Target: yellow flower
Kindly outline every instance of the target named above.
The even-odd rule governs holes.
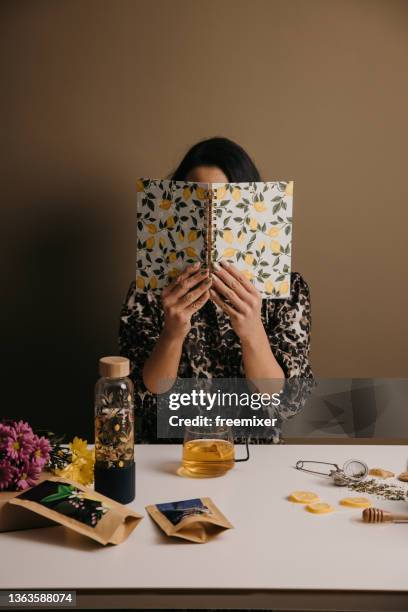
[[[293,196],[293,191],[294,185],[293,181],[290,181],[287,185],[285,189],[285,194],[289,196]]]
[[[223,237],[224,241],[230,244],[232,244],[233,240],[233,234],[231,230],[228,229],[223,231]]]
[[[287,281],[283,281],[279,286],[279,293],[281,294],[285,294],[288,292],[289,288],[289,284]]]
[[[205,189],[201,187],[197,187],[196,190],[196,194],[198,199],[202,200],[206,198],[206,191]]]
[[[87,441],[82,439],[78,437],[74,437],[73,441],[69,444],[72,453],[76,453],[78,455],[84,455],[88,451],[87,446]]]
[[[151,289],[156,289],[158,284],[158,281],[156,276],[154,274],[150,280],[149,284]]]
[[[228,248],[226,249],[225,249],[222,255],[222,257],[229,258],[229,257],[233,257],[234,255],[237,251],[237,249],[233,248]]]
[[[165,210],[168,210],[171,206],[172,203],[171,200],[169,200],[163,199],[160,205],[160,209],[161,208]]]
[[[187,247],[185,250],[187,255],[190,257],[196,258],[197,256],[197,254],[194,248],[191,247]]]
[[[146,248],[149,249],[153,248],[155,241],[154,237],[151,237],[146,240]]]
[[[250,220],[249,226],[251,230],[256,230],[258,228],[258,224],[256,219],[252,218]]]
[[[187,187],[183,189],[183,198],[184,200],[188,200],[191,196],[191,189],[188,187]]]
[[[157,232],[157,228],[156,225],[151,223],[152,224],[147,224],[147,228],[150,234],[151,232],[152,234]]]
[[[92,484],[93,480],[93,475],[95,459],[94,451],[87,448],[87,442],[77,437],[69,444],[72,455],[72,461],[64,467],[59,469],[55,469],[54,473],[58,476],[69,479],[84,485]]]
[[[174,217],[172,216],[171,216],[167,218],[166,223],[167,227],[170,228],[174,227],[175,223]]]
[[[159,240],[159,243],[160,247],[164,247],[166,244],[166,240],[162,235]]]
[[[245,263],[250,266],[254,263],[253,262],[254,258],[252,254],[247,254],[244,259]]]
[[[279,241],[274,240],[272,241],[271,242],[271,249],[274,254],[280,253],[280,245]]]
[[[142,180],[140,179],[139,178],[136,182],[136,188],[137,192],[143,192],[144,190],[144,185]]]
[[[232,189],[232,196],[235,201],[239,201],[241,196],[241,192],[240,188],[236,187]]]
[[[177,255],[176,251],[172,251],[168,254],[167,258],[169,262],[173,262],[177,260]]]
[[[180,241],[183,241],[184,240],[184,236],[185,236],[183,231],[180,231],[178,235]]]
[[[237,238],[240,243],[244,241],[245,239],[245,234],[243,232],[239,232],[238,234],[238,238]]]
[[[254,202],[253,205],[255,209],[258,213],[264,212],[268,208],[260,201],[256,201],[258,202]]]
[[[137,288],[142,289],[144,289],[145,286],[144,279],[140,276],[139,275],[136,279],[136,284]]]
[[[258,244],[258,249],[261,250],[265,247],[265,243],[266,242],[262,241]]]
[[[245,275],[248,280],[252,280],[254,275],[252,274],[254,273],[250,270],[243,270],[243,274]]]
[[[272,237],[275,237],[279,234],[280,230],[281,229],[275,226],[270,228],[269,229],[267,233],[268,235]]]
[[[195,241],[197,238],[197,232],[195,230],[191,230],[188,235],[188,241],[191,242]]]
[[[223,199],[226,193],[226,188],[224,187],[218,187],[216,193],[216,197],[221,200]]]
[[[272,293],[273,289],[273,285],[272,281],[268,280],[270,281],[266,281],[264,284],[265,291],[268,293]]]

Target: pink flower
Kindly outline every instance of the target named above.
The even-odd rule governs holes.
[[[27,460],[30,456],[34,449],[34,437],[31,429],[30,432],[14,428],[10,428],[10,430],[5,448],[7,454],[12,460],[18,461]]]
[[[0,450],[2,450],[6,448],[8,440],[10,436],[11,432],[11,427],[5,424],[0,422]]]
[[[34,438],[33,461],[39,465],[42,468],[49,459],[49,454],[51,450],[51,445],[48,439],[44,437],[35,436]]]
[[[15,478],[17,472],[16,468],[10,465],[7,459],[3,459],[0,463],[0,490],[8,489],[13,482]]]
[[[22,490],[35,485],[41,471],[41,467],[35,462],[30,463],[26,461],[20,469],[20,474],[18,475],[16,484],[17,488]]]
[[[26,434],[31,436],[32,437],[34,436],[33,431],[29,424],[28,423],[21,420],[19,422],[15,421],[13,422],[12,426],[17,434],[18,435],[24,435]]]

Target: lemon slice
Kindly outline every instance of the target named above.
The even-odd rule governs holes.
[[[324,514],[329,513],[334,511],[334,508],[329,503],[323,502],[314,502],[316,503],[311,503],[307,505],[306,506],[307,511],[317,514]]]
[[[348,507],[357,508],[367,508],[372,506],[372,502],[367,498],[363,497],[347,497],[342,499],[341,499],[339,503],[344,506]]]
[[[319,496],[313,492],[307,491],[293,491],[289,496],[289,500],[296,503],[307,504],[319,501]]]

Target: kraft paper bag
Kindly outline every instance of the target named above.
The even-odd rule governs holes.
[[[110,544],[118,544],[124,541],[140,522],[143,517],[125,506],[111,499],[68,479],[51,477],[34,487],[18,495],[8,502],[13,505],[24,508],[95,540],[103,545]]]
[[[209,497],[172,502],[146,506],[146,509],[150,516],[161,528],[167,535],[188,540],[197,543],[203,543],[227,529],[234,528],[228,520],[215,505]]]

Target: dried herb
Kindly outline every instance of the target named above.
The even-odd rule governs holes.
[[[408,487],[378,480],[373,478],[372,479],[364,480],[360,482],[349,484],[348,488],[357,492],[371,494],[383,499],[395,501],[405,501],[408,497]]]

